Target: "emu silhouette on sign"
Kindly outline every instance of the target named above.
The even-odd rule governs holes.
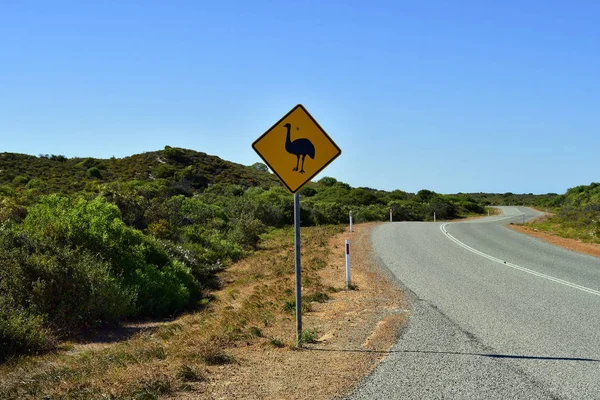
[[[291,131],[291,125],[288,123],[283,126],[287,129],[287,134],[286,139],[285,148],[288,153],[293,154],[297,156],[297,162],[296,166],[292,171],[298,171],[298,167],[300,160],[300,156],[302,156],[302,164],[300,172],[301,174],[305,173],[304,168],[304,162],[307,155],[313,160],[315,156],[315,150],[314,146],[311,141],[305,138],[301,138],[297,139],[292,142],[290,137]]]

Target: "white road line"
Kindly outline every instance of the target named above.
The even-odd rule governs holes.
[[[558,283],[567,286],[589,293],[595,295],[600,296],[600,291],[599,291],[582,286],[557,278],[531,270],[509,262],[502,260],[470,247],[453,236],[446,230],[447,223],[440,225],[440,230],[451,240],[460,246],[478,255],[490,260],[523,272]]]

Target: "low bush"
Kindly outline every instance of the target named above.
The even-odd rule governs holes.
[[[39,315],[34,315],[19,307],[15,307],[15,305],[6,303],[7,298],[0,298],[0,362],[19,354],[36,353],[54,348],[56,342],[53,335],[47,327],[43,317]]]
[[[115,322],[133,313],[136,293],[132,289],[124,287],[121,281],[111,273],[110,265],[89,251],[72,249],[67,247],[56,247],[33,238],[15,228],[11,229],[0,230],[0,266],[3,278],[0,282],[0,292],[2,298],[18,307],[25,309],[33,315],[42,316],[63,336],[80,332],[86,329],[96,327],[103,323]]]
[[[76,250],[81,254],[91,253],[108,265],[108,273],[119,278],[122,286],[135,300],[136,315],[161,317],[182,311],[193,299],[198,297],[198,285],[189,267],[179,260],[172,260],[159,242],[124,224],[120,217],[119,209],[115,206],[107,203],[100,197],[92,200],[74,199],[57,195],[51,195],[41,199],[40,203],[30,208],[24,223],[24,231],[40,242],[50,241],[50,247]]]

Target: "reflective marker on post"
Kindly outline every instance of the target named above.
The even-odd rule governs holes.
[[[350,260],[350,242],[349,240],[345,240],[345,251],[346,271],[346,287],[347,291],[350,287],[351,283]]]

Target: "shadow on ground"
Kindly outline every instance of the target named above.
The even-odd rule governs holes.
[[[394,350],[384,351],[364,349],[330,349],[305,347],[304,350],[313,351],[338,352],[361,352],[387,354],[402,353],[433,354],[447,355],[474,356],[501,359],[514,359],[537,360],[566,361],[600,362],[600,359],[573,357],[563,357],[541,356],[513,355],[488,353],[473,353],[461,352],[439,351],[413,350]]]

